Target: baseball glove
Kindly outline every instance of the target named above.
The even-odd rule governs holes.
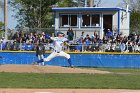
[[[64,46],[70,46],[70,44],[66,42],[64,42]]]

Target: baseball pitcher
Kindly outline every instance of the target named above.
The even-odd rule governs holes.
[[[73,68],[71,61],[70,55],[64,52],[62,49],[64,46],[64,44],[68,44],[66,42],[69,40],[63,36],[65,35],[61,32],[58,32],[57,35],[57,37],[50,37],[49,35],[45,35],[46,38],[53,40],[54,44],[54,51],[46,58],[45,58],[33,63],[34,64],[38,64],[43,62],[47,62],[56,57],[59,56],[67,58],[68,62],[71,68],[72,67]]]

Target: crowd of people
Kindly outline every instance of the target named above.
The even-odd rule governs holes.
[[[94,32],[92,36],[84,33],[86,32],[81,32],[80,38],[76,39],[76,42],[72,42],[75,41],[74,37],[74,33],[72,29],[73,28],[69,28],[65,36],[66,37],[71,41],[71,43],[69,47],[66,47],[71,51],[77,51],[82,52],[86,51],[95,52],[93,51],[100,52],[98,51],[105,52],[139,52],[140,50],[139,45],[140,47],[140,35],[135,34],[131,34],[128,36],[127,37],[122,35],[123,34],[118,34],[114,33],[114,35],[110,29],[108,29],[108,30],[105,34],[103,38],[104,39],[100,39],[98,34],[96,33],[98,32]],[[35,50],[37,45],[41,42],[42,43],[47,46],[53,46],[53,42],[50,40],[45,38],[45,34],[44,32],[40,33],[34,32],[35,33],[16,32],[15,34],[11,36],[9,41],[4,40],[4,38],[1,39],[1,50]],[[47,48],[48,50],[53,48],[51,47]]]
[[[3,38],[1,40],[1,49],[4,50],[34,50],[36,47],[35,48],[36,44],[39,44],[39,42],[45,43],[49,42],[45,39],[45,33],[44,32],[40,33],[34,32],[35,33],[30,33],[24,32],[24,33],[20,31],[21,32],[17,32],[12,35],[8,38],[10,38],[8,41]]]
[[[87,34],[88,35],[84,36],[84,32],[82,32],[82,34],[77,43],[81,45],[81,46],[77,46],[77,50],[82,51],[94,51],[99,52],[97,51],[106,52],[139,52],[140,50],[140,35],[135,34],[131,34],[128,36],[123,36],[122,34],[118,34],[114,33],[114,35],[109,28],[108,31],[104,36],[103,39],[100,39],[98,34],[95,31],[94,33],[91,37]],[[82,47],[82,45],[86,45],[84,46]]]

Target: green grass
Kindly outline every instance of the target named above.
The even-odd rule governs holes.
[[[99,69],[108,71],[112,72],[116,72],[115,73],[109,74],[46,74],[28,73],[6,73],[4,72],[0,73],[0,88],[84,88],[105,89],[140,89],[140,70],[138,69],[115,69],[99,68]],[[124,73],[126,72],[130,74],[119,74],[123,72]]]
[[[139,74],[140,76],[140,69],[138,68],[95,68],[98,70],[109,71],[117,74],[118,72],[118,74],[121,73],[125,73],[128,74],[126,73],[130,74],[134,74],[138,75]]]

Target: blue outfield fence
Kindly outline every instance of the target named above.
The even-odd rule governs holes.
[[[124,54],[120,53],[70,53],[73,65],[76,66],[93,67],[102,67],[119,68],[140,68],[140,54],[136,53],[131,54],[129,53]],[[0,64],[30,64],[35,61],[37,61],[37,56],[36,58],[35,52],[0,52]],[[69,66],[69,65],[66,59],[61,57],[57,57],[46,63],[44,63],[48,65],[63,66]],[[48,53],[44,56],[46,57],[50,54]]]

